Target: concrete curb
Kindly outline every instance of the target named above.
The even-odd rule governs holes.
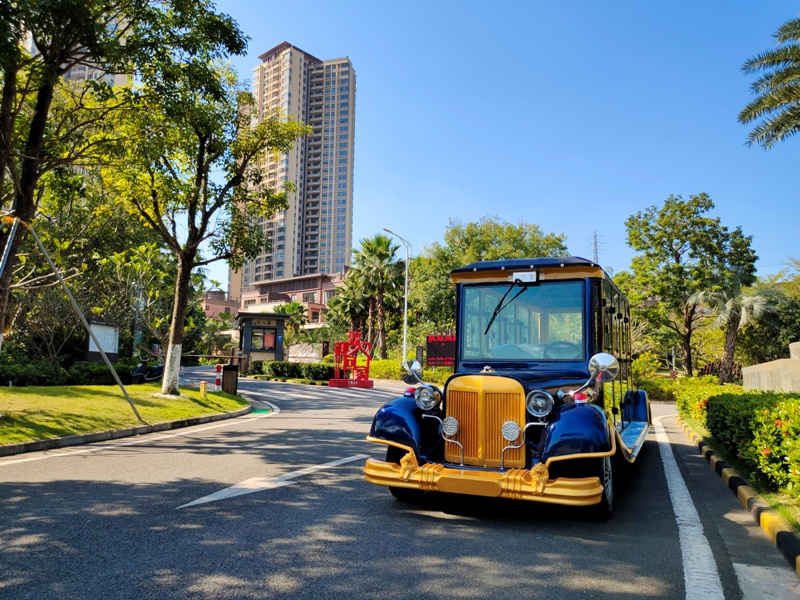
[[[715,452],[679,415],[676,420],[689,438],[713,469],[736,496],[741,504],[749,513],[753,519],[762,529],[770,540],[782,554],[794,571],[800,578],[800,538],[782,517],[759,499],[756,490],[750,486],[747,481],[721,459]]]
[[[240,410],[227,413],[220,413],[149,425],[144,425],[123,429],[67,436],[63,437],[16,444],[0,445],[0,457],[9,456],[29,452],[54,449],[128,437],[186,427],[242,416],[253,410],[252,404]]]

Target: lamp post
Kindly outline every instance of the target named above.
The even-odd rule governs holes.
[[[404,296],[403,332],[403,354],[401,362],[407,360],[407,327],[408,305],[408,278],[409,262],[411,251],[411,244],[406,239],[384,227],[384,231],[398,238],[405,246],[406,250],[405,273]]]

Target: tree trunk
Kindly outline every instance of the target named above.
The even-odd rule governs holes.
[[[719,374],[721,383],[731,383],[733,379],[733,372],[734,354],[735,348],[741,316],[738,313],[732,314],[727,324],[725,335],[725,339]]]
[[[179,396],[179,383],[182,345],[185,335],[184,327],[189,297],[189,287],[195,252],[184,251],[178,255],[178,271],[175,292],[175,301],[170,328],[170,334],[166,357],[161,394]]]
[[[384,300],[382,291],[376,295],[376,306],[378,318],[379,351],[380,359],[385,360],[387,356],[386,327],[386,318]]]
[[[53,97],[54,87],[58,77],[54,69],[45,69],[37,94],[34,112],[27,138],[24,158],[22,162],[19,188],[14,191],[13,216],[29,224],[35,213],[35,190],[39,177],[39,162],[42,150],[46,123]],[[11,243],[11,249],[5,270],[0,276],[0,332],[4,332],[6,327],[8,304],[10,296],[13,267],[21,238],[24,233],[24,228],[20,227]],[[8,238],[6,234],[0,237],[0,242],[5,242]],[[4,243],[0,251],[4,251]]]
[[[690,377],[693,376],[693,364],[691,344],[691,340],[693,320],[694,308],[687,305],[684,309],[684,318],[682,340],[682,345],[684,356],[684,366],[685,374]]]

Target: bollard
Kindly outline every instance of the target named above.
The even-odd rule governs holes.
[[[200,381],[200,393],[203,400],[207,399],[207,389],[208,383],[204,381]]]
[[[222,366],[222,364],[217,364],[216,367],[216,371],[215,390],[213,391],[217,392],[221,391]]]

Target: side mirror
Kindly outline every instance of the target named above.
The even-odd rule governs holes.
[[[608,382],[617,378],[619,371],[619,362],[614,356],[608,353],[598,353],[591,358],[589,362],[589,370],[593,380],[600,382]]]
[[[422,366],[418,361],[409,359],[403,362],[401,365],[406,372],[402,377],[402,379],[405,383],[410,384],[422,383]]]

